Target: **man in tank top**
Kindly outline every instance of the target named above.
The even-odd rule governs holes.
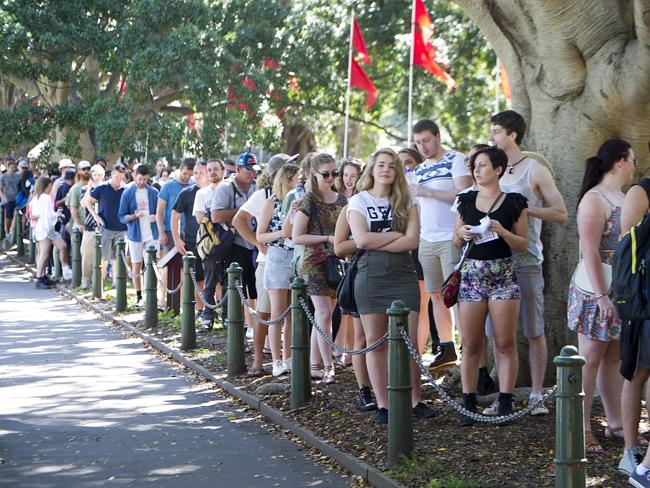
[[[547,361],[547,346],[544,330],[544,307],[542,263],[543,259],[543,249],[540,235],[543,221],[565,224],[567,220],[567,210],[563,199],[547,166],[523,154],[519,146],[525,133],[526,125],[522,116],[515,111],[509,110],[494,115],[491,119],[490,142],[507,153],[508,159],[507,170],[499,182],[503,192],[517,192],[528,198],[528,250],[523,253],[514,253],[517,279],[521,290],[520,320],[524,334],[529,342],[529,358],[531,374],[531,400],[538,400],[543,394],[543,383]],[[534,415],[548,414],[548,410],[541,404],[530,413]],[[492,336],[491,325],[488,320],[487,334]]]

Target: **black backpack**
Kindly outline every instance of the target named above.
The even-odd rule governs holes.
[[[646,213],[642,220],[625,234],[619,243],[613,256],[612,273],[612,291],[613,299],[619,318],[624,321],[633,321],[646,320],[650,318],[650,310],[648,298],[648,291],[650,287],[650,213]],[[638,184],[645,189],[650,202],[650,179],[645,178]]]

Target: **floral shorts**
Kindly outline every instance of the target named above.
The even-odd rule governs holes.
[[[515,267],[511,257],[491,260],[484,260],[466,259],[461,269],[461,283],[459,293],[459,301],[479,302],[493,300],[509,300],[520,299],[521,296],[515,273]]]

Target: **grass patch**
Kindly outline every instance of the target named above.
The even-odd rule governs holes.
[[[442,470],[438,460],[433,456],[428,456],[418,459],[402,457],[400,463],[385,471],[387,475],[399,482],[408,485],[413,485],[424,488],[487,488],[488,484],[482,480],[474,481],[467,481],[451,476],[440,479],[436,478]]]
[[[158,323],[163,326],[168,327],[174,331],[180,332],[181,328],[181,316],[174,313],[173,309],[168,308],[158,313]]]

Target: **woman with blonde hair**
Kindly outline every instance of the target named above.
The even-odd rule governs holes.
[[[386,148],[375,151],[358,184],[359,193],[350,198],[347,215],[353,238],[358,248],[365,251],[358,261],[354,290],[356,303],[368,344],[374,343],[386,333],[388,322],[386,312],[395,298],[395,290],[399,290],[399,296],[409,310],[408,327],[411,338],[416,342],[420,303],[418,282],[410,252],[417,247],[419,239],[419,219],[417,207],[412,200],[401,161],[397,153],[391,149]],[[373,421],[378,424],[386,424],[388,420],[388,394],[387,347],[385,343],[367,354],[367,363],[370,380],[377,399],[378,413]],[[412,359],[411,364],[413,414],[421,418],[431,418],[436,412],[420,401],[420,371]]]
[[[266,262],[263,279],[263,286],[268,291],[271,304],[271,317],[277,317],[286,309],[290,301],[290,287],[293,274],[291,263],[294,247],[287,230],[283,224],[284,218],[281,211],[282,203],[287,194],[296,187],[298,179],[299,167],[289,163],[281,167],[276,176],[273,184],[271,197],[264,202],[258,221],[257,238],[260,243],[267,245]],[[269,333],[269,342],[273,360],[273,376],[278,376],[289,371],[290,367],[291,345],[291,318],[289,314],[284,321],[284,326],[276,325],[270,326]]]
[[[314,156],[310,164],[309,192],[302,199],[295,217],[292,235],[294,243],[305,246],[299,273],[305,280],[307,285],[307,292],[311,298],[315,311],[315,320],[325,333],[331,336],[332,326],[332,316],[335,300],[335,290],[328,286],[325,276],[325,265],[328,255],[334,254],[333,249],[335,225],[341,210],[347,203],[347,198],[333,189],[334,181],[338,175],[334,158],[325,152]],[[314,329],[311,339],[311,373],[313,378],[322,378],[324,383],[331,383],[335,380],[331,346]],[[322,359],[324,370],[319,368]]]

